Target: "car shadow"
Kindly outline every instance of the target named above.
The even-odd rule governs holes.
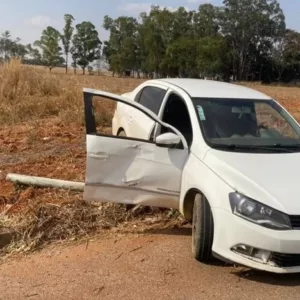
[[[300,286],[300,273],[290,274],[276,274],[257,270],[247,269],[245,269],[237,271],[233,271],[232,274],[240,278],[241,279],[245,279],[247,280],[270,285],[283,286]]]

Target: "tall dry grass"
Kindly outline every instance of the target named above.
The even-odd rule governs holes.
[[[22,65],[20,60],[14,59],[0,66],[0,124],[12,124],[27,121],[34,119],[39,119],[51,116],[60,116],[68,120],[79,121],[82,117],[82,96],[80,84],[75,77],[71,77],[63,78],[59,75],[47,73],[41,70],[28,67]]]
[[[50,73],[46,68],[22,65],[20,60],[13,59],[10,61],[0,66],[0,124],[7,124],[11,125],[17,123],[43,119],[49,117],[57,117],[65,123],[75,122],[82,124],[84,119],[83,110],[82,87],[94,88],[107,91],[118,94],[130,91],[144,80],[125,78],[115,78],[108,76],[91,76],[75,75],[70,72],[67,76],[61,72],[56,72]],[[103,106],[101,110],[103,116],[103,122],[111,117],[111,103]]]
[[[122,78],[115,78],[108,76],[91,76],[75,75],[71,72],[67,75],[61,72],[51,73],[47,70],[41,67],[23,66],[20,60],[14,59],[9,62],[0,66],[0,124],[12,124],[34,120],[38,120],[53,116],[58,117],[65,123],[76,122],[82,124],[83,120],[83,109],[82,88],[86,87],[99,89],[119,94],[132,90],[142,82],[142,79]],[[280,102],[300,121],[300,88],[296,87],[266,86],[255,83],[242,83],[251,88],[261,91],[273,97]],[[104,121],[110,118],[111,110],[111,104],[105,105],[101,103],[101,112]]]

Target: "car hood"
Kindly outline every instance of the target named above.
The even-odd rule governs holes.
[[[222,151],[210,149],[205,157],[204,163],[235,190],[251,198],[288,214],[296,215],[300,213],[300,153],[279,153],[273,154],[243,153]]]

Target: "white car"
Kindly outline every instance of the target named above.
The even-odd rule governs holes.
[[[193,79],[161,79],[146,81],[131,92],[120,96],[97,90],[84,89],[87,142],[87,161],[84,199],[92,201],[104,201],[135,205],[155,206],[179,209],[185,218],[192,221],[192,254],[199,262],[208,263],[214,257],[237,264],[276,273],[293,273],[300,272],[300,191],[298,185],[300,185],[300,127],[293,117],[276,101],[263,93],[244,87],[227,83]],[[117,101],[113,122],[113,135],[99,135],[96,129],[93,105],[98,96]]]

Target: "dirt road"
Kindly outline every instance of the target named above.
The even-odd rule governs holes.
[[[278,276],[266,273],[245,271],[245,269],[225,266],[208,266],[199,264],[191,258],[190,249],[191,238],[189,228],[165,233],[139,236],[135,235],[103,238],[93,242],[70,246],[60,246],[48,248],[37,254],[14,261],[6,262],[0,266],[0,299],[53,299],[57,300],[64,299],[160,299],[270,299],[299,299],[300,289],[300,275]]]

